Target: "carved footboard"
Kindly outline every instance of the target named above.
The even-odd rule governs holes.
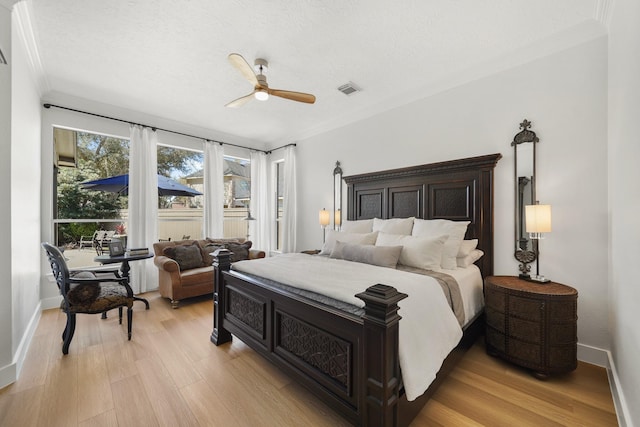
[[[399,426],[398,414],[400,379],[398,352],[398,302],[408,296],[387,285],[374,285],[356,296],[365,301],[365,314],[361,317],[340,311],[283,290],[270,287],[253,278],[230,270],[230,253],[226,250],[218,250],[215,259],[214,323],[211,341],[217,345],[230,341],[233,334],[275,364],[357,426]]]

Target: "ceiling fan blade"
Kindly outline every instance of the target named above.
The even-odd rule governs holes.
[[[240,107],[249,101],[254,98],[254,92],[251,93],[233,101],[232,101],[225,105],[225,107],[234,108]]]
[[[305,93],[275,89],[267,89],[269,94],[275,96],[283,98],[300,102],[312,104],[315,102],[316,98],[314,95]]]
[[[255,86],[259,85],[257,78],[252,68],[240,54],[233,53],[228,56],[228,59],[233,66],[240,71],[243,75],[251,84]]]

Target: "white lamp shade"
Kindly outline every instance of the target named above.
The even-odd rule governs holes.
[[[330,223],[330,212],[325,209],[321,209],[319,213],[319,222],[322,227],[327,227]]]
[[[525,206],[525,228],[527,233],[547,233],[551,232],[551,205],[541,205],[529,205]]]

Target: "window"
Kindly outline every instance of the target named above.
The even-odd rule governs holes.
[[[202,152],[167,146],[158,146],[158,173],[203,194],[192,196],[161,196],[158,214],[158,238],[165,240],[199,239],[203,238],[203,226],[205,201],[204,188],[204,156]],[[248,233],[248,223],[244,220],[248,215],[250,199],[250,171],[249,160],[228,156],[224,156],[224,167],[224,238],[239,237],[246,237]]]
[[[203,232],[204,183],[203,179],[204,157],[202,152],[180,148],[159,145],[157,150],[158,164],[158,174],[169,178],[192,189],[201,194],[187,195],[164,195],[159,187],[158,226],[158,238],[163,240],[201,239]]]
[[[108,232],[108,239],[104,241],[105,250],[109,239],[118,238],[126,243],[128,208],[127,179],[122,187],[105,186],[88,188],[87,182],[121,176],[128,178],[129,166],[129,139],[61,128],[54,128],[53,228],[55,245],[63,249],[70,268],[98,266],[93,260],[96,255],[96,247],[103,248],[96,238]],[[204,194],[188,195],[163,195],[159,187],[158,210],[158,238],[163,239],[180,240],[184,238],[198,239],[203,238]],[[249,160],[225,155],[224,164],[225,214],[224,237],[243,237],[248,235],[248,213],[250,201],[250,173]],[[202,151],[177,147],[158,145],[158,174],[178,182],[200,193],[204,193],[204,156]]]
[[[224,163],[224,238],[242,237],[249,238],[249,222],[245,219],[249,216],[251,193],[251,169],[249,160],[236,157],[224,156]]]
[[[102,191],[90,191],[81,184],[109,177],[128,174],[129,160],[129,141],[122,138],[54,127],[54,187],[53,191],[54,235],[55,244],[64,249],[69,267],[84,267],[94,265],[93,259],[96,254],[94,238],[95,233],[102,230],[109,232],[111,238],[126,222],[127,196],[118,193],[114,188]]]

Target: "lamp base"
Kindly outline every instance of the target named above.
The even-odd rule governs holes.
[[[543,275],[532,275],[528,280],[540,283],[546,283],[550,282],[550,279],[545,278]]]

